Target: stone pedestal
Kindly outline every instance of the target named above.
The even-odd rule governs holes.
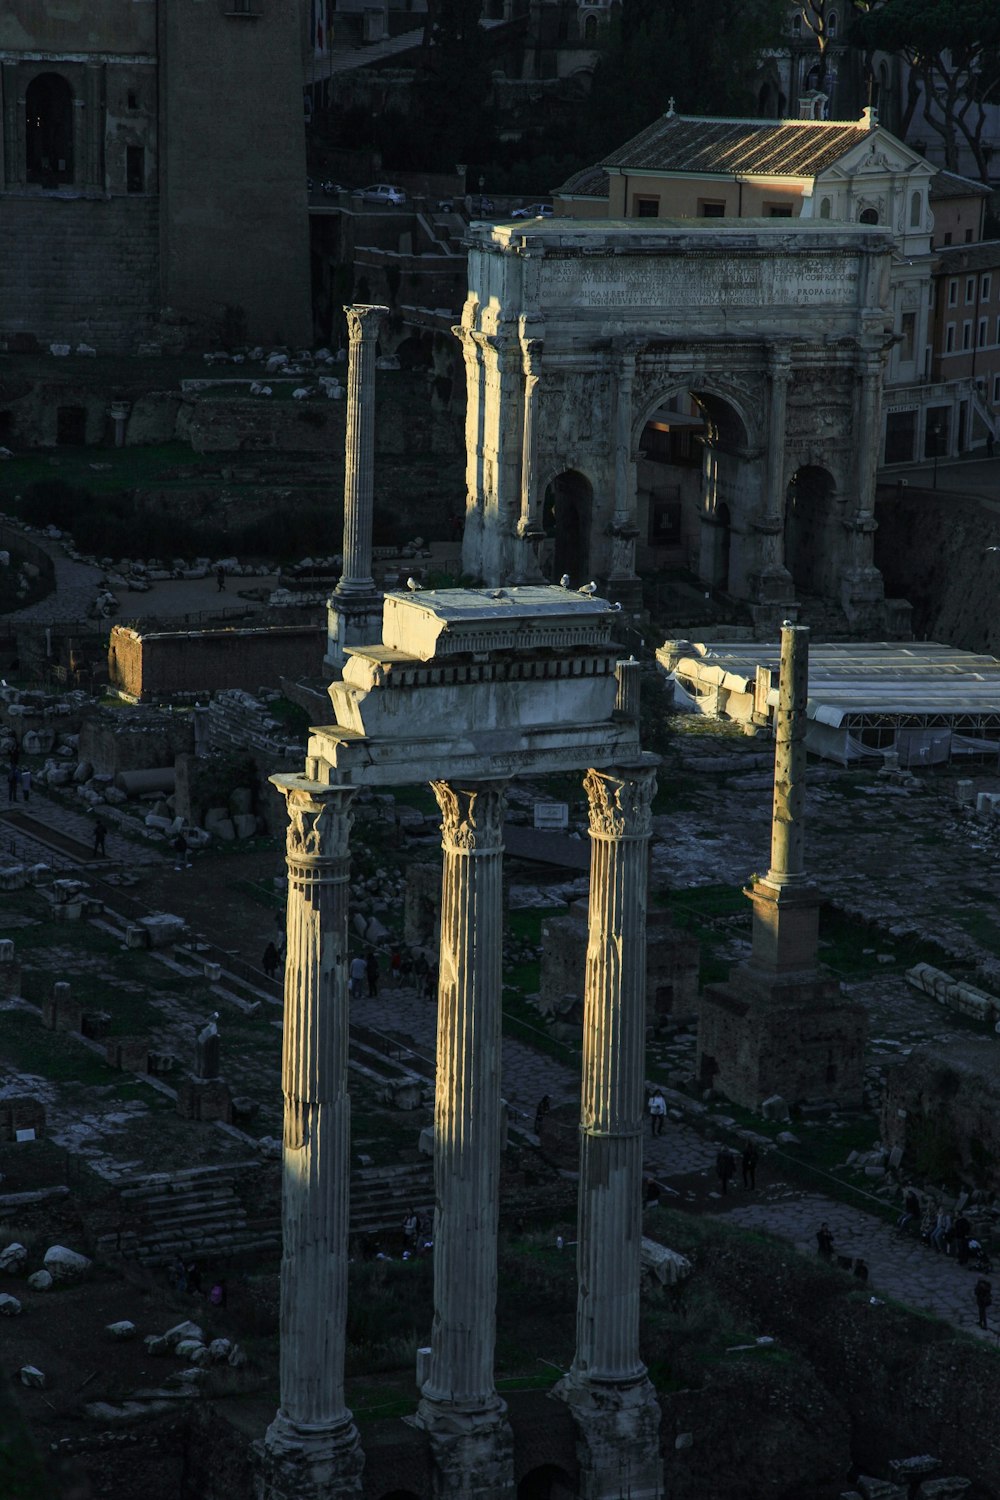
[[[582,1500],[616,1500],[619,1495],[656,1498],[662,1494],[658,1402],[639,1355],[644,1090],[647,862],[655,781],[652,766],[613,772],[589,771],[584,783],[589,797],[592,850],[581,1101],[580,1190],[578,1209],[578,1285],[576,1351],[572,1368],[554,1392],[569,1404],[578,1422]]]
[[[232,1122],[232,1097],[228,1086],[222,1078],[204,1079],[188,1076],[177,1087],[176,1112],[183,1119],[205,1122],[220,1120],[227,1124]]]
[[[442,814],[443,864],[434,1150],[436,1191],[434,1277],[434,1316],[429,1367],[416,1420],[428,1433],[435,1463],[435,1494],[473,1500],[510,1500],[514,1493],[512,1439],[504,1404],[495,1390],[494,1373],[498,1198],[502,1106],[500,1097],[503,785],[498,783],[466,784],[432,783]]]
[[[280,1408],[265,1437],[260,1495],[263,1500],[334,1500],[360,1495],[363,1457],[351,1414],[345,1403],[343,1377],[346,1330],[350,1105],[347,1084],[348,1040],[347,938],[350,810],[354,789],[286,775],[272,778],[287,800],[289,819],[287,838],[288,901],[283,1052],[284,1122],[281,1305]]]

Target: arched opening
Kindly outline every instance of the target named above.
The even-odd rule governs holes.
[[[786,568],[791,575],[796,588],[802,595],[833,597],[836,592],[838,559],[835,549],[836,540],[835,483],[828,471],[818,466],[806,465],[797,470],[790,481],[786,495],[784,540]]]
[[[548,542],[544,546],[542,562],[543,571],[554,581],[568,573],[572,587],[578,587],[590,580],[590,540],[593,500],[592,488],[586,477],[574,470],[568,470],[556,476],[547,487],[543,507],[543,525]]]
[[[916,191],[911,194],[910,215],[910,227],[919,228],[922,216],[922,196],[920,192]]]
[[[573,1500],[578,1491],[571,1478],[562,1468],[553,1464],[543,1464],[525,1474],[518,1485],[517,1500]]]
[[[863,224],[876,225],[879,223],[879,216],[877,210],[873,208],[864,208],[859,215],[859,222]]]
[[[87,412],[86,408],[79,406],[59,406],[57,410],[57,445],[84,446],[86,442]]]
[[[35,77],[27,87],[25,101],[26,181],[47,186],[55,186],[73,181],[73,93],[66,79],[55,73],[44,73]]]
[[[832,207],[831,200],[828,196],[821,197],[819,215],[820,219],[827,220],[831,218]]]
[[[584,27],[584,42],[591,45],[596,44],[598,31],[598,22],[597,18],[594,14],[590,14],[585,18]]]

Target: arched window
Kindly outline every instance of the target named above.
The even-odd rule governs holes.
[[[598,20],[596,16],[591,13],[586,16],[584,24],[584,41],[589,44],[596,43],[597,39]]]
[[[796,11],[792,18],[792,32],[796,37],[800,36],[802,28],[802,16],[800,12]]]
[[[830,219],[832,211],[831,199],[825,195],[820,202],[819,217],[822,219]]]
[[[836,11],[831,11],[828,18],[826,27],[827,33],[830,38],[835,38],[838,30],[838,16]]]
[[[26,181],[51,186],[73,182],[73,93],[66,79],[55,73],[43,73],[33,79],[26,90],[25,107]]]
[[[922,195],[917,190],[911,194],[910,213],[910,226],[915,228],[920,226],[922,215]]]
[[[862,210],[859,216],[859,222],[864,224],[875,225],[879,223],[878,211],[873,208],[867,208]]]

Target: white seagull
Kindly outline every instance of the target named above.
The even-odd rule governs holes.
[[[421,591],[421,586],[415,578],[412,575],[407,578],[406,583],[407,588],[413,592]]]
[[[597,585],[595,581],[592,581],[581,586],[578,591],[582,594],[589,596],[594,595],[597,591]]]

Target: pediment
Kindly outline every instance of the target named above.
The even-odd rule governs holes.
[[[935,175],[937,169],[922,156],[889,132],[879,127],[864,141],[850,148],[833,164],[820,175],[825,180],[904,174],[911,178],[923,176],[929,179]]]

